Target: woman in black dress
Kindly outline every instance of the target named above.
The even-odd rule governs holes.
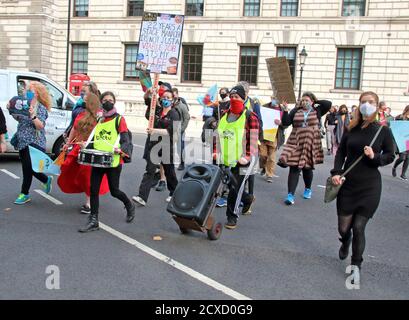
[[[353,271],[354,279],[359,279],[359,272],[363,260],[362,256],[365,248],[365,228],[370,218],[372,218],[379,205],[382,187],[381,175],[377,167],[387,165],[393,162],[394,156],[393,136],[389,128],[383,127],[373,146],[369,147],[380,126],[376,121],[379,99],[374,92],[364,92],[360,98],[360,105],[357,109],[348,130],[343,136],[335,158],[334,168],[331,172],[334,185],[343,184],[338,194],[337,200],[338,228],[342,245],[339,251],[339,257],[342,261],[348,257],[349,247],[352,241],[352,254],[351,263]],[[344,182],[340,175],[358,158],[364,153],[363,159],[346,175]]]

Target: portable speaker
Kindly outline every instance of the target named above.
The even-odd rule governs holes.
[[[222,172],[218,166],[207,164],[193,164],[185,169],[170,202],[167,207],[167,211],[179,217],[189,219],[194,219],[198,224],[203,225],[206,221],[206,219],[213,201],[216,201],[215,193],[216,193],[222,181]]]

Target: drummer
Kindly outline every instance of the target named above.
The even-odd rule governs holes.
[[[127,212],[126,221],[129,223],[133,221],[135,214],[135,206],[123,191],[119,189],[120,176],[122,170],[123,158],[130,149],[130,142],[127,126],[124,117],[119,115],[115,107],[116,100],[115,95],[111,92],[106,92],[101,95],[101,101],[103,112],[103,116],[100,122],[96,126],[91,142],[87,148],[105,152],[113,152],[113,162],[111,168],[92,167],[91,178],[91,190],[90,194],[91,206],[91,212],[87,224],[82,228],[78,232],[86,232],[98,230],[99,228],[98,214],[99,210],[99,193],[102,180],[106,174],[110,190],[112,196],[120,200],[124,205]]]

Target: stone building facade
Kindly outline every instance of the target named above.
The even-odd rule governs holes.
[[[146,11],[182,14],[195,12],[201,16],[186,16],[183,38],[184,52],[199,47],[195,60],[196,67],[184,74],[188,65],[182,52],[177,76],[165,76],[161,77],[178,87],[180,92],[192,105],[196,105],[195,98],[213,84],[231,87],[246,73],[253,72],[251,95],[256,96],[267,102],[272,92],[265,59],[279,55],[293,55],[294,89],[297,95],[300,81],[299,52],[304,46],[308,54],[303,74],[302,89],[312,91],[320,98],[330,99],[336,104],[355,105],[361,92],[371,90],[377,92],[382,100],[387,101],[396,115],[409,103],[409,0],[224,0],[169,0],[165,1],[95,0],[72,0],[69,70],[75,65],[85,67],[88,75],[104,90],[113,90],[121,101],[126,102],[128,112],[141,113],[142,92],[138,81],[125,76],[130,65],[128,53],[133,53],[139,38],[141,16],[131,16],[129,3],[141,5]],[[39,70],[64,85],[65,81],[68,0],[0,0],[0,68]],[[86,64],[77,56],[73,58],[73,50],[86,47]],[[345,14],[345,10],[362,10],[361,16]],[[194,107],[191,113],[200,115],[200,108]],[[253,68],[246,69],[245,63],[253,64]],[[196,80],[187,82],[192,77]]]

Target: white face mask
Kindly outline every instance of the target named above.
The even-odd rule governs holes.
[[[370,117],[371,116],[376,112],[377,108],[377,107],[373,105],[368,102],[365,103],[360,105],[360,111],[363,117],[366,118]]]

